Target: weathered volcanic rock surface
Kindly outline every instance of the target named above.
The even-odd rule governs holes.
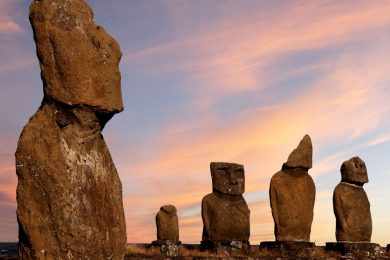
[[[313,214],[315,198],[315,185],[308,171],[312,166],[312,144],[309,136],[306,135],[302,140],[298,146],[290,155],[287,162],[283,166],[282,170],[278,172],[272,177],[270,185],[270,202],[275,225],[275,237],[277,241],[310,241],[311,226],[313,219]]]
[[[179,241],[179,229],[177,211],[176,207],[172,205],[164,205],[166,206],[162,206],[156,216],[157,239],[159,243],[160,242],[163,243],[168,241],[172,243],[178,243]]]
[[[210,166],[213,188],[213,192],[205,196],[202,200],[202,215],[203,225],[202,244],[215,247],[221,244],[236,242],[248,244],[250,233],[250,211],[246,202],[243,196],[245,189],[245,177],[243,165],[233,163],[213,162]]]
[[[123,110],[120,86],[120,75],[118,66],[121,54],[118,44],[100,27],[94,24],[92,11],[83,0],[36,0],[31,3],[30,19],[34,32],[38,56],[41,66],[44,91],[44,98],[39,109],[24,128],[19,140],[16,155],[16,169],[18,177],[17,198],[17,214],[19,226],[19,258],[26,259],[123,259],[126,248],[126,236],[121,183],[113,162],[101,132],[105,124],[114,114]]]
[[[368,197],[363,187],[363,184],[368,182],[367,170],[364,161],[357,157],[355,157],[344,162],[341,168],[342,180],[335,188],[333,196],[333,203],[336,220],[336,237],[337,241],[362,242],[370,242],[372,233],[372,221]]]

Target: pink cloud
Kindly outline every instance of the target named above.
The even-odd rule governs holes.
[[[0,33],[12,33],[21,32],[22,30],[20,26],[15,22],[11,20],[0,20]]]
[[[288,4],[283,8],[275,10],[264,18],[253,12],[228,21],[222,19],[211,25],[201,33],[174,41],[155,46],[135,53],[131,53],[125,56],[125,62],[146,62],[148,69],[155,69],[159,71],[185,72],[189,74],[192,81],[197,82],[197,90],[210,96],[221,91],[225,94],[262,88],[266,88],[267,84],[273,80],[274,75],[268,76],[264,69],[272,60],[292,52],[311,49],[318,49],[352,42],[365,37],[376,28],[384,28],[390,24],[390,19],[387,14],[390,10],[390,5],[386,3],[358,1],[353,5],[329,1],[318,1],[314,3],[295,1]],[[172,14],[179,16],[174,21],[179,25],[183,15],[175,10]],[[172,57],[176,62],[164,62],[168,56],[171,61]],[[171,7],[173,9],[177,8],[174,2]],[[163,61],[160,65],[159,60]]]

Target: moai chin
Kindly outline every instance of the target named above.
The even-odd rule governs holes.
[[[310,241],[310,235],[313,218],[313,213],[315,198],[315,185],[308,171],[312,166],[312,144],[310,136],[306,135],[301,141],[298,146],[289,156],[287,162],[283,165],[282,169],[273,176],[271,180],[269,193],[273,219],[275,224],[274,232],[276,241]]]
[[[177,211],[176,207],[172,205],[166,205],[162,206],[156,216],[157,238],[157,243],[163,244],[166,243],[170,243],[175,244],[179,243],[179,229]]]
[[[342,163],[340,171],[342,178],[340,183],[335,188],[333,196],[333,203],[336,220],[336,239],[340,242],[370,242],[372,231],[372,222],[370,210],[370,204],[366,193],[362,186],[368,182],[367,168],[363,160],[358,157],[354,157]]]
[[[104,126],[113,115],[123,110],[120,79],[119,64],[121,53],[118,43],[99,26],[94,23],[92,11],[84,0],[33,0],[30,9],[30,19],[42,72],[44,96],[41,106],[24,128],[19,140],[16,155],[16,171],[18,176],[17,199],[17,215],[19,227],[19,259],[123,259],[126,249],[126,232],[120,180],[101,132]]]
[[[245,180],[244,167],[238,164],[219,162],[212,162],[210,166],[213,188],[213,192],[205,196],[202,201],[202,214],[203,226],[202,244],[216,246],[221,244],[230,245],[242,244],[249,245],[250,225],[250,211],[246,202],[242,195],[245,190]]]

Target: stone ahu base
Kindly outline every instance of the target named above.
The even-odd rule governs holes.
[[[341,243],[329,243],[325,246],[317,246],[313,243],[305,242],[263,242],[259,245],[252,245],[242,248],[222,246],[218,248],[210,249],[206,249],[200,245],[190,244],[186,244],[174,245],[177,247],[173,250],[168,250],[163,246],[148,244],[129,244],[127,254],[125,259],[217,259],[263,259],[267,260],[276,259],[313,259],[317,260],[356,259],[390,259],[390,253],[384,247],[380,247],[378,244],[362,243]],[[172,255],[171,253],[177,253],[177,255]]]
[[[354,254],[364,255],[369,256],[373,256],[380,255],[383,250],[379,244],[366,242],[330,242],[326,243],[326,250],[329,251],[333,251],[338,252],[344,256],[348,256]]]

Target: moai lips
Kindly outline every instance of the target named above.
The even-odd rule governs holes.
[[[367,170],[364,161],[358,157],[354,157],[342,163],[341,170],[342,180],[336,187],[334,191],[333,197],[334,211],[336,219],[336,237],[337,241],[356,242],[370,242],[372,231],[372,222],[370,210],[370,204],[366,193],[363,188],[364,183],[368,182]]]
[[[42,105],[24,128],[19,140],[16,155],[16,171],[18,176],[17,199],[17,213],[19,228],[19,258],[27,259],[123,259],[126,248],[126,232],[122,196],[122,188],[120,180],[101,132],[106,122],[116,113],[123,109],[120,87],[120,76],[118,64],[120,59],[119,45],[100,27],[94,24],[92,11],[83,0],[34,0],[31,5],[30,20],[33,28],[38,57],[41,65],[44,94]]]
[[[170,242],[174,244],[178,243],[179,241],[179,229],[177,211],[174,205],[166,205],[162,206],[156,216],[157,238],[157,239],[159,243]]]
[[[290,155],[287,161],[279,172],[274,175],[271,180],[269,194],[272,213],[275,224],[275,237],[277,241],[310,241],[311,226],[313,219],[313,214],[315,198],[315,186],[311,177],[308,173],[308,169],[312,168],[312,145],[310,137],[307,134],[302,140],[298,146]]]
[[[242,165],[230,163],[211,163],[210,167],[213,184],[213,192],[205,196],[202,201],[202,217],[204,226],[202,239],[204,244],[210,244],[217,245],[220,243],[228,243],[237,241],[248,244],[250,232],[250,225],[249,220],[250,212],[247,204],[242,195],[245,189],[245,182],[244,169]]]

